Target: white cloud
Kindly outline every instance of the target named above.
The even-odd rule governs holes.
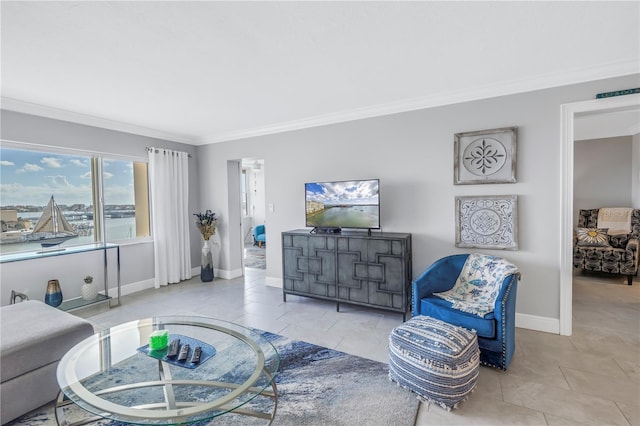
[[[89,171],[85,173],[80,176],[83,179],[90,179],[92,178],[92,174],[91,171]]]
[[[15,164],[13,162],[5,160],[0,160],[0,166],[14,166]]]
[[[53,157],[43,157],[40,161],[41,163],[46,165],[52,168],[61,168],[63,167],[60,161],[60,159]]]
[[[135,204],[133,188],[126,186],[122,186],[105,186],[105,202],[109,204]]]
[[[55,176],[46,176],[49,181],[52,187],[66,187],[70,186],[70,185],[65,175],[57,175]]]
[[[21,173],[26,172],[35,172],[43,170],[45,170],[37,164],[25,163],[23,167],[17,170],[17,172]]]
[[[4,205],[26,205],[45,206],[52,194],[54,195],[57,202],[63,204],[91,204],[91,185],[67,186],[53,185],[49,182],[44,182],[38,185],[25,185],[17,183],[4,183],[0,184],[0,197]]]
[[[109,172],[103,171],[103,178],[105,179],[109,179],[113,177],[114,176],[113,174]]]
[[[378,200],[378,183],[374,180],[369,181],[352,181],[325,183],[321,184],[322,191],[316,192],[307,192],[307,199],[322,202],[325,204],[377,204]]]
[[[88,166],[87,162],[79,160],[80,159],[71,159],[70,162],[72,164],[79,167],[84,167]]]

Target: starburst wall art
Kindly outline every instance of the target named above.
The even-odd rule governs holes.
[[[517,127],[461,133],[455,133],[454,138],[454,184],[512,183],[516,183],[516,161]]]

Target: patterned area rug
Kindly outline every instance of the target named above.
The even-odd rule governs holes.
[[[244,266],[248,268],[266,269],[266,250],[264,246],[262,248],[254,247],[249,247],[245,248],[244,259]]]
[[[281,368],[276,380],[278,391],[278,408],[273,424],[287,426],[310,425],[380,425],[409,426],[415,423],[419,402],[412,393],[399,387],[388,379],[388,365],[282,336],[257,330],[266,336],[276,347],[281,359]],[[56,426],[52,403],[24,416],[8,425],[31,425]],[[245,416],[226,414],[210,422],[197,423],[198,426],[211,425],[265,425],[267,421]],[[270,400],[257,398],[251,408],[270,410],[267,404],[273,404]],[[93,424],[115,426],[121,423],[104,420]],[[71,412],[67,420],[75,421],[74,415],[81,418],[82,414]]]

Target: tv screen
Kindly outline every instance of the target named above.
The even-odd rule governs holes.
[[[353,228],[380,229],[379,179],[364,180],[341,181],[335,182],[314,182],[305,184],[306,226],[320,228]]]

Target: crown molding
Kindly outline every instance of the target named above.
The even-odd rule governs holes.
[[[640,74],[640,61],[636,58],[611,63],[519,79],[486,85],[471,89],[462,89],[455,91],[414,98],[347,110],[285,122],[225,133],[215,133],[198,137],[192,137],[162,131],[132,124],[18,100],[12,98],[0,97],[1,109],[39,116],[133,134],[193,145],[203,145],[266,135],[393,114],[491,98],[610,78]]]
[[[43,117],[111,130],[165,140],[194,145],[194,139],[187,136],[175,134],[132,124],[66,110],[56,108],[5,97],[0,97],[0,103],[1,109],[21,113]]]
[[[461,90],[422,97],[414,98],[322,115],[245,130],[220,134],[211,134],[196,141],[197,145],[222,142],[314,127],[411,111],[514,94],[534,91],[604,79],[640,74],[640,61],[636,58],[591,67],[575,69],[567,72],[559,72],[546,74],[487,85],[470,90]]]

